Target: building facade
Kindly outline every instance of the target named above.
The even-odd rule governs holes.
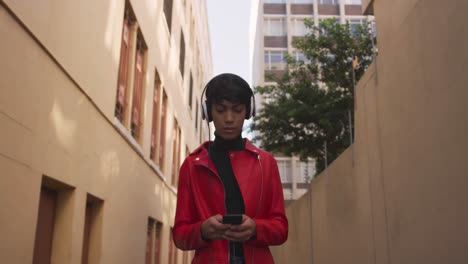
[[[286,69],[286,54],[292,55],[295,59],[307,61],[305,56],[292,45],[293,39],[307,34],[310,30],[305,25],[305,19],[312,20],[316,26],[322,19],[335,18],[342,24],[348,23],[353,31],[353,25],[361,25],[374,18],[362,15],[361,8],[361,0],[259,0],[253,10],[257,13],[256,20],[256,26],[251,35],[253,39],[252,48],[252,82],[254,87],[274,84],[272,76],[281,76]],[[306,163],[300,162],[296,157],[284,157],[278,156],[277,159],[283,182],[285,200],[294,200],[302,196],[307,190],[308,183],[315,174],[315,166],[313,160]],[[259,108],[261,108],[262,98],[257,95],[256,100]],[[303,168],[307,168],[305,174]],[[294,181],[287,179],[296,179]]]
[[[175,211],[178,168],[186,155],[208,137],[206,126],[202,126],[199,101],[203,86],[212,75],[212,65],[206,1],[175,1],[171,0],[149,1],[0,1],[0,30],[2,38],[0,46],[0,126],[2,131],[0,139],[0,232],[2,236],[0,244],[0,263],[189,263],[192,253],[177,250],[172,242],[171,231]]]

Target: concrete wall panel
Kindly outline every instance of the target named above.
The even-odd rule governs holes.
[[[372,5],[377,19],[379,55],[357,86],[356,127],[356,142],[312,183],[310,190],[312,202],[312,227],[313,263],[408,263],[465,263],[468,256],[465,249],[468,244],[468,229],[465,224],[468,220],[466,212],[468,177],[466,149],[468,145],[468,116],[466,112],[465,102],[468,97],[466,69],[468,58],[465,48],[468,41],[463,12],[468,6],[467,1],[393,1],[375,0]],[[297,213],[289,210],[308,211],[308,204],[293,204],[288,209],[288,217],[293,218]],[[283,261],[294,259],[294,254],[281,255]],[[292,236],[288,242],[290,246],[301,239]]]
[[[40,185],[40,174],[32,170],[29,166],[15,161],[3,155],[3,152],[0,156],[0,168],[2,169],[0,180],[0,192],[3,196],[0,200],[0,228],[2,235],[0,239],[1,248],[0,249],[0,258],[6,263],[32,263],[33,253],[38,208],[39,189],[35,187]],[[2,128],[4,124],[0,122]],[[21,197],[20,201],[17,197]]]

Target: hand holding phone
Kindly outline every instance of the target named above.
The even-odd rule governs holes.
[[[228,214],[223,216],[223,221],[222,219],[223,224],[239,225],[243,223],[242,222],[243,216],[240,214]]]

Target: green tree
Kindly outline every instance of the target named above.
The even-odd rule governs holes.
[[[261,146],[266,150],[287,155],[297,155],[303,160],[311,157],[316,160],[316,172],[322,171],[325,166],[325,151],[328,164],[342,153],[351,143],[350,131],[354,129],[350,124],[349,115],[351,114],[351,125],[354,120],[354,105],[353,76],[356,81],[363,75],[365,70],[372,61],[372,38],[367,29],[367,25],[354,27],[337,23],[336,19],[326,19],[316,26],[310,21],[306,21],[306,26],[310,29],[310,33],[305,36],[294,40],[293,45],[306,56],[306,61],[294,60],[291,56],[287,55],[287,69],[282,77],[276,78],[272,76],[266,76],[276,81],[276,85],[262,86],[256,87],[256,93],[261,94],[264,99],[261,109],[252,123],[251,130],[258,132],[253,141],[260,141]],[[357,64],[353,71],[353,59],[357,57]]]

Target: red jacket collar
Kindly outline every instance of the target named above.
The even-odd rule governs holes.
[[[189,155],[195,158],[194,159],[195,163],[202,164],[208,167],[208,163],[209,159],[208,152],[206,148],[209,145],[213,143],[213,141],[206,141],[202,144]],[[245,139],[246,143],[245,144],[245,149],[256,156],[260,154],[260,149],[253,144],[252,142],[247,139]]]

